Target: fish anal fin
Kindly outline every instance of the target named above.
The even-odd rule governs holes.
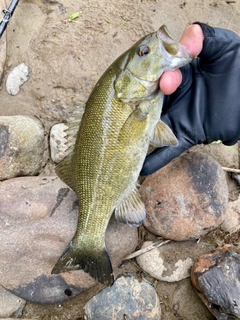
[[[75,190],[75,184],[72,173],[72,154],[69,154],[58,164],[55,170],[55,171],[59,178],[71,188],[74,190]]]
[[[104,247],[100,251],[94,250],[90,250],[78,248],[74,246],[72,242],[70,243],[63,253],[62,255],[54,267],[51,273],[54,274],[76,270],[83,270],[91,275],[90,276],[102,283],[106,285],[112,285],[114,280],[112,271],[112,267],[110,259],[108,253]]]
[[[155,128],[153,136],[150,143],[155,147],[159,147],[168,146],[173,145],[171,146],[176,146],[178,145],[178,141],[176,137],[173,133],[169,126],[164,123],[163,121],[159,120]]]
[[[139,190],[136,186],[131,193],[126,197],[120,205],[120,206],[115,209],[115,216],[118,222],[127,224],[133,226],[137,226],[141,225],[146,216],[145,206],[141,198]]]

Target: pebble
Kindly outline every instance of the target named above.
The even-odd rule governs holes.
[[[25,306],[26,302],[26,301],[14,295],[4,288],[0,286],[0,318],[7,318],[11,317],[15,318],[19,318],[22,316],[22,312]]]
[[[153,286],[150,282],[144,279],[140,281],[131,274],[127,274],[119,277],[111,287],[106,288],[87,302],[84,308],[87,316],[89,320],[121,320],[125,319],[138,320],[146,320],[148,319],[157,320],[161,319],[161,309],[159,299]]]
[[[40,120],[34,117],[17,115],[15,116],[1,116],[0,119],[0,180],[9,179],[17,176],[34,175],[38,174],[42,168],[44,148],[44,128]]]
[[[135,259],[141,268],[151,276],[161,281],[172,282],[179,281],[186,278],[190,277],[190,270],[193,264],[195,259],[201,254],[208,252],[213,247],[207,243],[201,242],[197,243],[196,241],[184,241],[182,242],[171,242],[140,255]],[[141,249],[145,248],[149,246],[154,242],[151,241],[145,241],[143,244]]]
[[[9,94],[14,96],[18,94],[20,90],[20,87],[29,79],[31,72],[30,68],[24,63],[21,63],[12,70],[7,77],[6,86],[7,91]]]
[[[0,195],[1,199],[0,206],[0,257],[0,284],[18,296],[25,300],[37,303],[60,303],[84,292],[98,283],[82,270],[51,275],[53,267],[72,238],[76,230],[78,215],[78,204],[76,194],[56,176],[46,177],[22,177],[4,181],[0,183]],[[137,228],[132,228],[124,224],[120,224],[112,217],[106,233],[106,242],[114,271],[125,256],[133,252],[138,242],[138,233]]]
[[[234,201],[230,201],[228,207],[228,208],[225,219],[221,225],[221,229],[226,232],[232,233],[240,229],[240,196],[238,196],[238,199]]]
[[[210,156],[195,152],[189,152],[179,157],[160,170],[146,178],[142,185],[141,191],[143,200],[146,206],[147,217],[144,223],[145,228],[156,235],[169,239],[177,241],[181,241],[198,238],[217,228],[224,221],[228,203],[228,189],[224,172],[218,162]]]
[[[67,138],[66,140],[67,133],[64,131],[68,128],[64,123],[60,123],[55,125],[51,128],[50,135],[50,144],[51,158],[55,163],[59,163],[67,155],[66,151],[68,148],[66,144],[67,142]]]
[[[191,276],[192,282],[199,296],[212,314],[219,320],[226,320],[230,319],[235,320],[240,319],[240,254],[230,250],[229,246],[224,246],[217,249],[214,253],[201,256],[197,259],[193,266]]]

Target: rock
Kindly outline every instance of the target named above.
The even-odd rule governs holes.
[[[229,320],[240,319],[240,255],[230,250],[228,246],[225,246],[215,251],[213,254],[209,254],[199,257],[194,264],[192,269],[191,278],[199,296],[210,311],[218,320]]]
[[[183,155],[174,160],[162,169],[146,178],[142,185],[142,197],[146,206],[147,216],[144,225],[150,232],[168,239],[179,241],[191,239],[196,239],[206,234],[210,231],[216,228],[223,222],[227,208],[228,200],[228,190],[225,175],[220,165],[214,159],[209,156],[195,152],[191,152]]]
[[[56,275],[50,275],[53,267],[72,238],[76,230],[78,215],[78,206],[77,198],[74,192],[56,177],[24,177],[8,180],[0,183],[0,194],[1,198],[0,207],[0,257],[0,284],[21,298],[37,303],[58,303],[71,298],[94,286],[97,282],[82,270]],[[132,228],[126,225],[117,223],[113,216],[106,234],[106,242],[114,270],[125,256],[134,250],[138,242],[138,233],[137,228]]]
[[[15,95],[14,96],[18,94],[20,90],[20,87],[29,79],[31,72],[30,68],[25,64],[23,63],[21,63],[12,70],[9,74],[7,78],[6,85],[7,92],[11,95]]]
[[[66,155],[67,145],[66,146],[67,138],[66,140],[67,133],[64,131],[68,128],[64,123],[60,123],[55,125],[51,128],[50,135],[50,144],[51,158],[55,163],[59,163],[62,159],[63,160]]]
[[[210,156],[216,160],[221,166],[230,168],[234,168],[238,169],[239,167],[238,147],[238,143],[232,146],[227,146],[220,142],[222,141],[218,141],[207,145],[205,144],[197,145],[191,148],[192,151],[196,151]]]
[[[136,258],[137,262],[141,268],[150,275],[155,278],[162,281],[172,282],[179,281],[186,278],[190,276],[190,269],[192,266],[194,261],[199,255],[210,251],[211,246],[205,242],[196,243],[196,241],[186,241],[182,242],[171,242],[169,243],[154,249],[141,255]],[[142,248],[149,246],[154,242],[150,241],[147,241],[143,243]]]
[[[161,309],[159,299],[153,286],[150,282],[144,279],[139,282],[133,275],[129,274],[128,275],[120,276],[111,287],[106,288],[87,302],[84,308],[88,318],[88,320],[118,320],[127,319],[146,320],[148,319],[157,320],[161,319]]]
[[[0,180],[9,179],[18,176],[31,175],[35,175],[39,173],[42,167],[44,147],[44,129],[42,123],[37,118],[28,116],[1,116],[0,119]]]
[[[9,292],[9,291],[2,287],[0,287],[0,318],[9,318],[7,317],[19,318],[22,316],[22,312],[26,303],[27,302],[23,300]]]
[[[230,201],[228,207],[228,209],[226,213],[225,219],[221,225],[221,229],[226,232],[232,233],[240,229],[240,195],[236,201]]]

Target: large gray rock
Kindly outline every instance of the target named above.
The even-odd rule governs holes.
[[[159,299],[153,286],[151,283],[144,279],[140,281],[130,274],[120,277],[116,280],[113,286],[105,289],[88,301],[84,308],[88,318],[88,320],[121,320],[125,319],[138,320],[145,320],[149,319],[156,320],[161,320],[161,309]]]
[[[179,241],[192,239],[196,239],[206,234],[210,231],[216,228],[223,222],[227,208],[228,202],[228,189],[224,172],[219,164],[212,157],[196,152],[190,152],[179,157],[157,172],[146,178],[142,185],[142,197],[146,206],[147,216],[144,225],[150,232],[168,239]]]
[[[19,318],[22,316],[22,312],[26,303],[24,300],[14,295],[4,288],[0,286],[0,318],[9,318],[7,317]]]
[[[61,302],[79,294],[94,286],[97,282],[82,270],[56,275],[50,275],[53,267],[72,238],[76,230],[78,215],[78,205],[77,198],[74,192],[56,177],[24,177],[8,180],[0,183],[0,244],[0,271],[0,284],[15,294],[26,300],[38,303],[54,303]],[[109,225],[106,236],[106,242],[114,270],[124,257],[135,249],[138,241],[138,235],[137,228],[132,228],[126,225],[120,224],[113,218]]]
[[[35,175],[39,173],[42,167],[44,147],[44,129],[41,121],[34,117],[26,116],[1,116],[0,119],[0,180],[9,179],[18,176],[31,175]]]

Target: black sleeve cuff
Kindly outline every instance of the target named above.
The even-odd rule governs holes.
[[[196,24],[200,25],[201,29],[202,28],[204,36],[204,38],[209,37],[213,37],[215,36],[215,32],[214,28],[213,28],[210,26],[204,23],[199,22],[195,22],[192,24]]]

